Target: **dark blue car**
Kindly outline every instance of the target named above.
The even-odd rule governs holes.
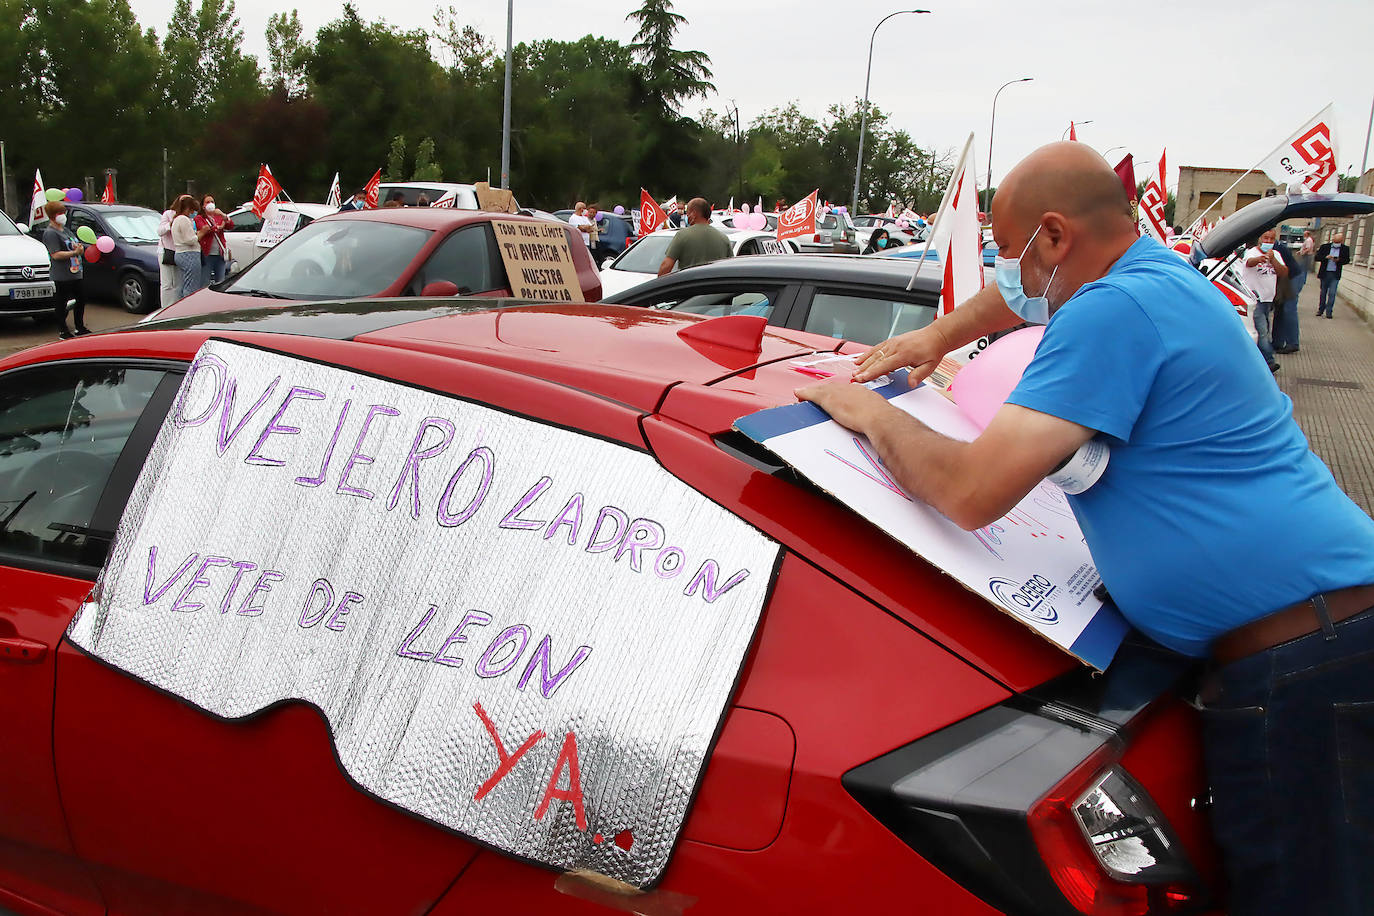
[[[116,301],[131,313],[145,313],[160,306],[160,277],[158,237],[157,231],[160,214],[148,208],[121,204],[73,203],[67,204],[68,228],[74,233],[84,226],[91,228],[97,237],[108,236],[116,243],[113,251],[84,266],[83,285],[87,299],[95,301]],[[33,225],[29,233],[40,240],[48,221],[44,218]]]

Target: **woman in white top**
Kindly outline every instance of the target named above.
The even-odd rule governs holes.
[[[175,216],[175,199],[161,215],[158,228],[159,247],[160,285],[160,307],[167,307],[180,299],[180,283],[175,264],[175,249],[171,234],[171,223]]]
[[[175,202],[173,210],[175,215],[171,222],[171,235],[175,253],[176,268],[181,279],[179,297],[184,298],[202,288],[201,239],[212,230],[210,226],[198,232],[193,221],[199,207],[193,197],[184,195]]]

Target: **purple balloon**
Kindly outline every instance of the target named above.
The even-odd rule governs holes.
[[[624,215],[626,211],[624,205],[616,205],[613,211],[615,215]]]
[[[80,202],[83,198],[83,192],[78,188],[71,188],[66,190],[66,200],[72,202]]]

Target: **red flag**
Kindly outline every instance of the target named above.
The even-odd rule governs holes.
[[[108,173],[105,187],[101,197],[101,203],[106,204],[112,204],[116,203],[116,196],[113,175]]]
[[[283,189],[272,174],[269,167],[265,163],[260,166],[260,173],[255,188],[252,204],[252,209],[255,215],[262,219],[267,207],[275,200]]]
[[[639,227],[639,236],[646,236],[666,225],[668,220],[667,215],[646,190],[641,189],[641,197]]]
[[[777,239],[782,241],[815,233],[818,204],[818,188],[782,213],[778,218]]]
[[[1158,183],[1161,193],[1167,197],[1166,166],[1166,160],[1167,148],[1161,150],[1161,156],[1158,164],[1159,168],[1159,172]]]
[[[1071,121],[1068,139],[1071,141],[1077,141],[1075,126],[1073,121]]]
[[[1139,236],[1139,204],[1136,194],[1136,182],[1134,171],[1132,154],[1127,154],[1114,169],[1123,186],[1130,204],[1133,219],[1137,224],[1137,233]]]
[[[379,205],[379,201],[381,177],[381,169],[379,168],[365,185],[365,200],[364,198],[365,209],[376,209]]]

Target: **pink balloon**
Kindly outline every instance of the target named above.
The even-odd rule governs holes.
[[[751,211],[751,207],[748,203],[741,204],[740,212],[748,215]]]
[[[1044,333],[1044,326],[1033,326],[1012,333],[995,341],[967,364],[955,376],[949,390],[960,411],[981,429],[985,429],[995,414],[1003,405],[1018,383],[1034,355]]]
[[[96,242],[96,248],[101,252],[107,254],[113,251],[115,244],[114,240],[108,236],[100,236]]]
[[[755,212],[752,216],[752,228],[757,231],[764,230],[767,226],[767,216],[762,212]]]

